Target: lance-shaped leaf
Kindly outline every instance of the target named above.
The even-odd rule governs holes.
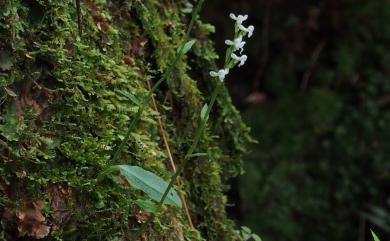
[[[141,106],[141,102],[135,95],[128,93],[125,92],[121,90],[114,90],[118,93],[126,97],[130,100],[135,104],[138,106]]]
[[[208,110],[208,106],[209,105],[205,104],[202,109],[201,111],[201,115],[200,115],[202,120],[207,121],[208,117],[209,116],[206,116]]]
[[[371,234],[374,240],[375,241],[380,241],[380,240],[373,230],[371,228],[370,232],[371,230]]]
[[[192,47],[195,44],[196,40],[191,40],[189,41],[183,45],[178,48],[177,52],[180,53],[178,52],[182,51],[182,54],[186,54]],[[182,49],[183,47],[183,51]]]
[[[164,193],[168,186],[168,183],[160,177],[149,171],[137,166],[121,165],[117,165],[110,168],[110,172],[118,170],[124,178],[135,188],[140,190],[147,194],[150,198],[158,202],[160,201]],[[172,187],[164,201],[164,204],[173,205],[181,208],[182,206],[181,200],[177,192],[173,188]]]

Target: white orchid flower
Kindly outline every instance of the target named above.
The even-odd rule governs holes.
[[[232,52],[231,57],[236,63],[239,62],[241,62],[238,65],[238,67],[240,67],[244,65],[247,59],[247,55],[237,56],[237,55],[233,53]]]
[[[242,54],[243,48],[246,43],[245,41],[242,41],[242,36],[237,37],[234,41],[228,40],[225,41],[225,44],[230,46],[234,46],[234,51],[239,50],[240,50],[240,54],[241,52]]]
[[[254,27],[255,26],[251,25],[247,27],[243,26],[244,25],[239,25],[239,28],[240,30],[245,32],[249,34],[248,35],[249,38],[253,35]]]
[[[214,77],[218,77],[221,82],[223,82],[225,78],[225,76],[229,73],[229,69],[222,69],[217,72],[213,71],[210,72],[210,76]]]
[[[236,22],[238,26],[242,25],[242,24],[246,19],[247,21],[248,15],[241,15],[235,16],[235,14],[231,13],[230,14],[230,18],[236,21]]]

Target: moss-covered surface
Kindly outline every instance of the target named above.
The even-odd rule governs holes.
[[[78,37],[77,15],[74,1],[40,0],[0,0],[0,95],[1,101],[0,138],[0,240],[27,240],[39,238],[46,240],[127,240],[144,219],[145,214],[131,201],[144,196],[141,192],[129,187],[118,185],[111,180],[96,180],[99,174],[111,165],[121,163],[140,166],[168,180],[171,173],[156,118],[158,114],[149,107],[143,112],[141,122],[135,129],[121,156],[115,164],[112,160],[113,152],[123,138],[138,107],[125,97],[118,94],[118,90],[143,98],[148,94],[147,81],[154,83],[169,66],[184,35],[189,18],[187,1],[109,1],[101,0],[81,1],[83,35]],[[232,223],[225,215],[226,199],[224,195],[226,179],[241,173],[241,155],[245,150],[245,143],[249,141],[248,131],[231,102],[226,89],[218,98],[209,126],[196,152],[208,152],[208,157],[194,158],[186,168],[182,180],[184,185],[176,188],[186,194],[195,229],[190,227],[183,212],[174,207],[165,207],[163,214],[154,220],[143,236],[144,240],[225,240],[236,240]],[[207,35],[213,31],[212,26],[203,23],[198,19],[190,37],[199,40],[187,57],[178,63],[171,78],[158,89],[156,98],[176,164],[180,162],[191,143],[199,118],[200,111],[215,83],[207,74],[214,66],[215,54]]]

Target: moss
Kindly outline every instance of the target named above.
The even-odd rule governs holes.
[[[133,229],[140,226],[139,208],[130,201],[142,197],[142,192],[117,185],[111,180],[97,180],[97,175],[112,164],[112,153],[121,141],[138,107],[117,92],[131,93],[141,98],[148,93],[147,81],[153,82],[165,71],[181,42],[188,17],[181,9],[185,2],[167,3],[156,1],[98,1],[82,2],[83,24],[83,36],[78,36],[77,19],[74,1],[32,1],[14,0],[0,3],[0,8],[5,10],[0,14],[0,54],[0,83],[2,91],[0,133],[1,154],[0,179],[0,214],[3,218],[2,233],[6,239],[23,240],[18,234],[23,221],[14,214],[28,211],[29,206],[40,199],[46,201],[44,216],[46,225],[52,230],[45,240],[127,240]],[[204,135],[197,151],[209,153],[208,159],[200,157],[193,160],[185,172],[182,189],[187,195],[196,230],[191,229],[181,211],[172,207],[167,207],[162,216],[157,219],[145,234],[149,240],[171,240],[185,236],[192,240],[235,240],[233,224],[225,215],[226,199],[223,194],[225,180],[241,172],[241,155],[245,150],[245,143],[249,141],[248,132],[225,90],[218,100],[218,104],[208,130]],[[192,141],[192,135],[197,126],[200,110],[214,84],[206,73],[214,66],[215,54],[208,38],[207,26],[199,21],[192,37],[199,40],[188,57],[179,62],[171,78],[157,91],[156,96],[176,162],[179,163]],[[141,122],[134,131],[118,162],[141,166],[167,179],[171,176],[156,122],[156,114],[149,106],[143,113]]]

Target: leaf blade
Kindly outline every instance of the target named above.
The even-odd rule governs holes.
[[[129,182],[133,187],[142,191],[155,201],[159,202],[168,186],[168,183],[160,177],[149,171],[137,166],[121,165],[117,165],[113,167],[115,167]],[[182,208],[182,203],[180,198],[176,191],[172,187],[164,201],[164,204],[171,205]]]
[[[138,106],[141,106],[141,101],[134,95],[130,93],[127,93],[121,90],[116,90],[116,92],[127,98],[132,101],[132,102]]]
[[[181,52],[182,50],[182,54],[185,54],[189,52],[189,51],[193,46],[195,44],[196,40],[192,39],[194,40],[191,40],[187,42],[182,46],[178,48],[178,52]]]
[[[200,118],[201,116],[202,121],[203,120],[207,119],[206,120],[209,118],[206,116],[208,109],[208,104],[205,104],[202,108]]]
[[[370,229],[372,237],[373,237],[374,241],[380,241],[380,240],[373,230],[371,229]]]

